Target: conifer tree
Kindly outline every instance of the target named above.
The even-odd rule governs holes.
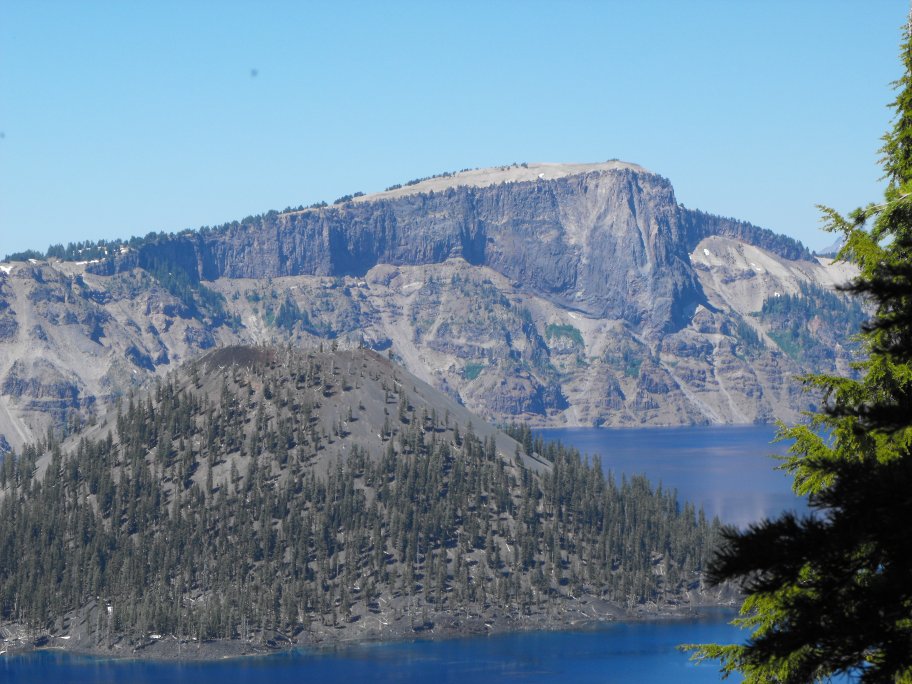
[[[804,378],[806,384],[823,395],[822,409],[803,425],[780,429],[780,437],[795,440],[783,467],[793,475],[795,492],[808,496],[812,515],[800,519],[791,513],[753,526],[744,532],[725,530],[723,546],[709,568],[713,582],[739,581],[746,596],[736,623],[753,631],[746,644],[696,646],[696,659],[719,659],[725,675],[740,671],[746,682],[811,682],[842,674],[863,682],[912,682],[912,501],[912,179],[912,32],[907,24],[900,53],[905,74],[896,83],[895,122],[884,138],[882,162],[888,184],[883,202],[858,209],[846,217],[829,208],[821,207],[828,230],[844,233],[846,240],[838,258],[858,264],[860,274],[846,289],[867,298],[875,311],[858,336],[864,344],[865,360],[856,364],[859,380],[818,374]]]

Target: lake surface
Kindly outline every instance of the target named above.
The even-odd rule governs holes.
[[[697,684],[721,681],[715,664],[697,665],[676,648],[680,643],[735,643],[745,636],[727,623],[733,613],[718,611],[694,620],[613,624],[597,630],[578,632],[545,632],[462,639],[350,646],[329,651],[302,651],[274,656],[207,663],[154,663],[73,657],[57,652],[43,652],[9,658],[0,656],[0,682],[132,683],[185,682],[196,684],[242,682],[257,684],[355,682],[415,682],[419,684],[525,682],[667,682]],[[769,426],[739,426],[633,429],[555,429],[536,432],[548,439],[558,439],[591,456],[598,454],[605,469],[620,474],[643,474],[705,509],[707,513],[740,525],[790,509],[803,509],[802,501],[790,493],[788,477],[776,470],[769,454],[785,452],[784,444],[770,445],[775,429]]]
[[[791,477],[775,468],[778,464],[770,454],[785,455],[788,444],[782,443],[772,444],[776,429],[770,425],[700,426],[664,428],[610,429],[589,428],[536,430],[537,434],[548,440],[556,440],[573,446],[589,456],[598,455],[604,469],[619,474],[645,474],[655,485],[661,483],[667,489],[677,489],[679,500],[686,500],[703,507],[708,516],[718,515],[723,522],[741,526],[788,510],[807,511],[806,504],[791,491]]]
[[[359,645],[327,651],[302,651],[272,656],[206,663],[157,663],[105,660],[69,656],[56,652],[41,652],[7,659],[0,657],[0,681],[18,682],[91,684],[185,682],[195,684],[238,682],[254,684],[370,682],[376,684],[407,682],[419,684],[472,683],[608,683],[673,682],[677,684],[700,684],[720,681],[715,665],[693,663],[676,645],[689,642],[734,642],[739,634],[725,622],[731,614],[718,612],[710,616],[687,621],[614,624],[597,630],[574,632],[543,632],[435,641]]]

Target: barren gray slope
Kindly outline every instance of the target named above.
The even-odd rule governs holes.
[[[801,297],[805,287],[830,291],[850,273],[812,259],[798,242],[742,222],[682,208],[667,180],[633,165],[614,162],[604,165],[534,165],[479,171],[417,183],[407,189],[300,212],[270,214],[219,228],[159,238],[97,262],[10,263],[0,266],[0,436],[12,447],[104,411],[113,399],[211,348],[227,344],[281,341],[312,348],[332,338],[344,348],[365,344],[392,354],[423,380],[490,421],[526,420],[538,425],[653,425],[790,420],[809,402],[792,378],[810,370],[846,371],[853,354],[845,327],[837,330],[825,315],[801,320],[803,350],[782,337],[792,333],[761,313],[765,305],[782,295]],[[209,313],[201,297],[204,287],[225,295],[222,314]],[[180,275],[187,284],[183,294],[160,280],[163,272]],[[820,358],[809,366],[805,352]]]

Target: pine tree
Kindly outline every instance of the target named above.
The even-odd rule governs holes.
[[[861,274],[845,289],[868,298],[875,312],[860,332],[867,359],[856,364],[860,380],[821,375],[803,379],[823,396],[823,408],[804,425],[779,429],[782,438],[795,440],[784,466],[793,476],[795,492],[808,496],[812,515],[801,519],[791,514],[752,526],[747,531],[725,530],[723,547],[709,567],[712,581],[738,580],[746,595],[737,624],[753,631],[745,645],[701,645],[695,657],[720,659],[724,673],[741,672],[747,682],[810,682],[841,674],[866,682],[912,682],[912,536],[908,528],[912,514],[912,145],[912,16],[902,46],[903,77],[896,83],[895,121],[881,148],[888,185],[883,203],[864,207],[846,217],[822,206],[826,227],[847,237],[839,258],[857,263]]]

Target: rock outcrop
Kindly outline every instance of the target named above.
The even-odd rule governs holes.
[[[0,432],[14,445],[67,421],[66,413],[84,421],[96,398],[104,404],[183,360],[226,343],[280,342],[300,345],[368,346],[394,355],[414,373],[487,418],[557,425],[623,425],[790,420],[809,403],[791,378],[816,369],[848,372],[853,352],[849,335],[861,316],[859,307],[831,290],[852,275],[844,267],[813,258],[799,242],[753,225],[681,207],[668,180],[630,164],[610,162],[596,165],[522,165],[447,175],[324,207],[268,214],[216,228],[148,238],[93,262],[7,263],[0,271],[0,377],[13,389],[58,387],[40,377],[70,377],[78,397],[64,406],[53,391],[39,397],[11,391],[0,395]],[[54,414],[35,412],[41,401],[57,402]],[[822,303],[836,315],[807,314]]]
[[[309,275],[362,277],[376,265],[425,265],[460,258],[475,266],[486,266],[538,296],[593,317],[621,319],[653,335],[681,328],[705,297],[688,259],[693,245],[708,235],[720,235],[750,242],[789,259],[811,257],[797,242],[744,223],[686,210],[677,204],[671,184],[660,176],[628,168],[613,168],[554,178],[481,187],[466,186],[287,213],[270,212],[254,221],[165,240],[93,268],[99,274],[163,263],[180,267],[195,281]]]

